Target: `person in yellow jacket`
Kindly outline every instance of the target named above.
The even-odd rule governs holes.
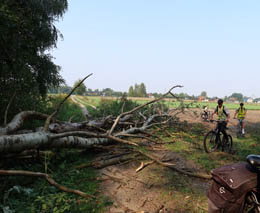
[[[245,134],[245,119],[247,111],[245,108],[243,103],[240,103],[240,106],[236,111],[234,115],[234,119],[236,119],[237,118],[240,123],[241,121],[242,130],[242,134]]]
[[[228,141],[227,137],[228,138],[226,131],[227,125],[229,121],[230,115],[229,110],[223,105],[223,101],[224,100],[220,99],[218,100],[218,104],[214,112],[210,117],[210,121],[212,121],[214,115],[216,114],[217,116],[217,128],[216,126],[217,132],[217,137],[219,137],[220,133],[221,132],[222,132],[224,136]]]

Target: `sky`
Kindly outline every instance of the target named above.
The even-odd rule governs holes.
[[[176,93],[184,92],[193,95],[199,95],[202,91],[206,91],[208,96],[224,97],[236,92],[255,98],[260,96],[260,0],[254,0],[130,0],[68,0],[69,7],[63,18],[55,24],[64,37],[58,41],[57,46],[51,53],[56,64],[60,65],[62,69],[61,74],[68,85],[73,86],[74,82],[92,73],[94,74],[84,82],[87,88],[98,89],[110,88],[116,91],[128,91],[129,87],[135,84],[144,83],[148,92],[166,93],[173,85],[181,85],[185,86],[172,91]]]

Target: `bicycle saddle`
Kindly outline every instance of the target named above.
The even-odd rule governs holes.
[[[256,155],[250,154],[252,155],[248,155],[246,159],[247,159],[247,161],[252,167],[258,171],[260,171],[260,155]]]

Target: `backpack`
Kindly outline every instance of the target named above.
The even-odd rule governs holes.
[[[207,195],[209,200],[209,212],[214,213],[242,213],[243,211],[245,198],[247,193],[252,189],[257,187],[257,173],[252,169],[248,163],[244,162],[234,164],[225,166],[215,169],[211,171],[213,182],[209,190]]]

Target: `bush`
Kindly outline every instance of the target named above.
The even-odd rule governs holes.
[[[96,109],[90,108],[88,108],[89,114],[93,117],[97,118],[101,117],[105,117],[109,115],[116,116],[117,116],[122,113],[122,107],[124,112],[130,111],[131,110],[138,106],[141,106],[138,103],[131,100],[122,99],[114,100],[102,99]],[[163,100],[162,102],[157,102],[153,104],[144,107],[139,110],[139,112],[141,112],[146,116],[157,113],[162,113],[168,111],[168,108]]]
[[[76,104],[69,100],[67,100],[61,107],[57,115],[56,114],[56,119],[60,120],[61,121],[69,121],[70,118],[72,122],[78,122],[83,121],[86,119],[85,118],[80,107]],[[65,97],[65,95],[52,95],[47,97],[45,101],[42,101],[42,102],[39,106],[37,111],[44,113],[49,115],[54,112],[57,106]],[[27,128],[33,128],[37,127],[42,126],[44,125],[45,121],[31,120],[27,121],[25,121],[24,127]]]

